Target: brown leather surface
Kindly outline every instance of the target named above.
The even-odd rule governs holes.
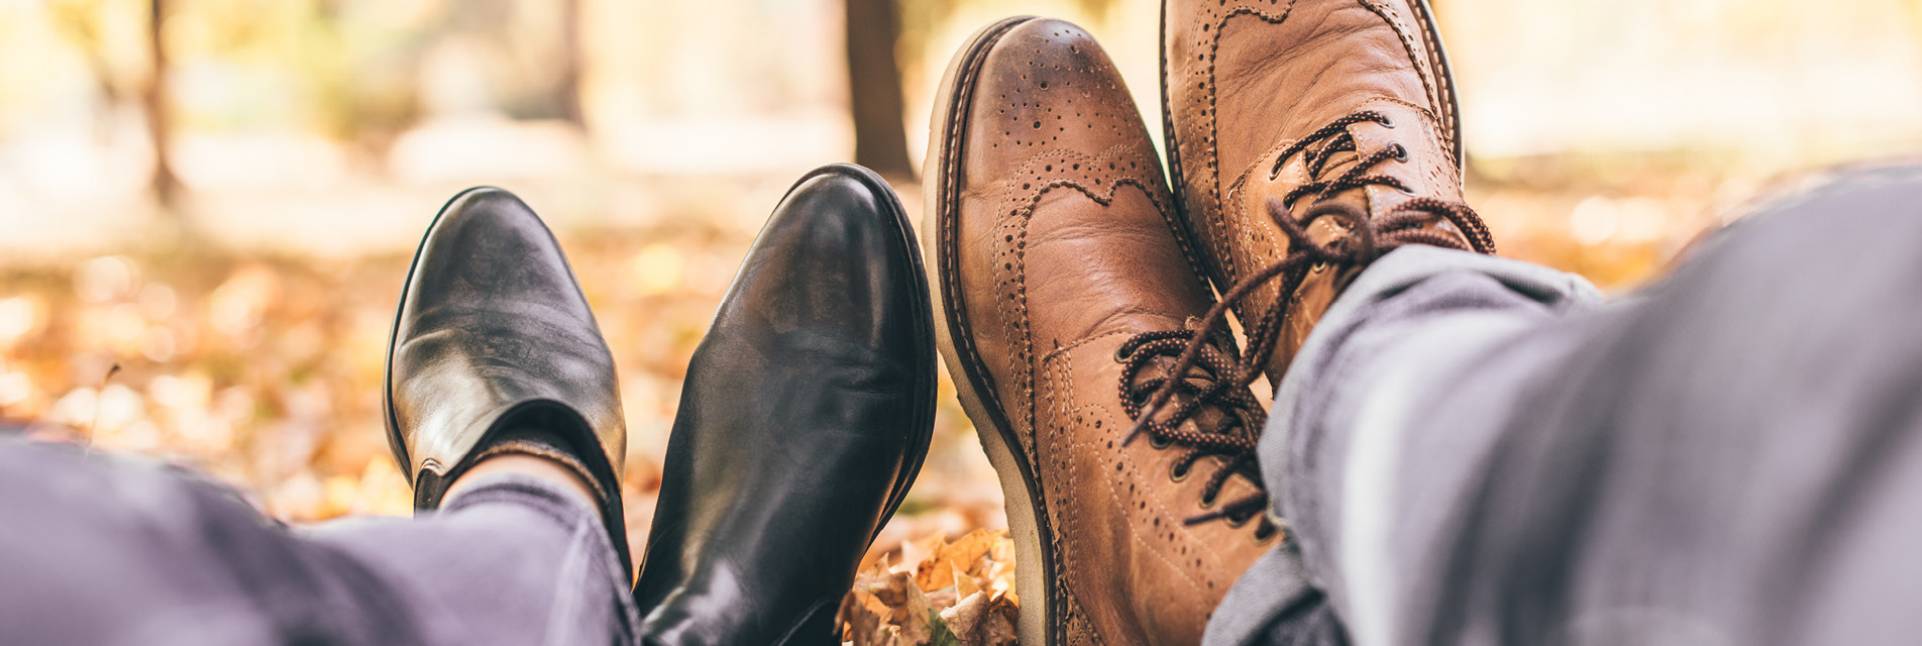
[[[1247,275],[1280,261],[1291,245],[1272,220],[1266,204],[1315,179],[1303,154],[1292,154],[1275,174],[1274,163],[1291,144],[1346,115],[1371,109],[1388,117],[1393,127],[1365,121],[1344,128],[1355,139],[1356,151],[1337,154],[1318,176],[1323,179],[1339,175],[1366,156],[1398,144],[1407,150],[1405,161],[1390,160],[1368,171],[1402,181],[1410,191],[1377,185],[1332,193],[1326,200],[1349,203],[1376,219],[1415,196],[1460,202],[1461,176],[1452,88],[1422,0],[1169,0],[1164,5],[1162,70],[1173,173],[1188,220],[1216,287],[1224,291]],[[1268,363],[1271,380],[1277,378],[1350,272],[1318,270],[1300,284],[1301,298]],[[1282,281],[1273,281],[1234,305],[1245,326],[1281,298]],[[1344,233],[1332,220],[1322,220],[1309,229],[1319,241],[1332,241]],[[1290,210],[1299,219],[1315,199],[1309,198]],[[1448,224],[1437,224],[1436,229],[1458,236]]]
[[[1203,485],[1224,461],[1205,457],[1183,479],[1172,476],[1183,447],[1158,448],[1145,438],[1123,444],[1132,422],[1123,406],[1121,345],[1136,333],[1179,329],[1212,306],[1212,297],[1183,234],[1140,114],[1106,54],[1086,32],[1066,22],[1034,19],[981,36],[994,40],[974,64],[960,67],[943,98],[956,101],[952,129],[937,122],[932,143],[930,229],[939,258],[944,322],[954,337],[956,378],[992,411],[975,421],[980,432],[1011,436],[1028,466],[1048,528],[1044,548],[1051,553],[1050,643],[1197,644],[1212,608],[1242,571],[1279,539],[1257,537],[1256,522],[1213,521],[1184,527],[1183,520],[1207,511],[1201,501]],[[1237,475],[1216,498],[1231,499],[1255,491],[1253,483]],[[1024,611],[1044,600],[1023,598]]]

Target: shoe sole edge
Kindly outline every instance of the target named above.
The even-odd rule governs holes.
[[[1018,452],[1019,441],[998,402],[991,407],[987,400],[996,391],[981,366],[985,363],[969,348],[965,357],[955,338],[970,338],[964,302],[954,281],[955,239],[951,226],[958,231],[955,192],[960,180],[959,159],[965,150],[962,137],[953,137],[950,144],[939,140],[929,147],[923,175],[932,179],[926,193],[928,225],[920,232],[937,288],[930,290],[939,323],[935,324],[936,340],[957,392],[957,397],[971,421],[1000,482],[1016,558],[1016,591],[1020,598],[1017,633],[1022,644],[1052,646],[1058,642],[1055,571],[1052,555],[1043,546],[1052,534],[1046,518],[1040,514],[1034,500],[1041,494],[1031,466]],[[938,127],[937,136],[960,134],[972,94],[988,51],[1013,28],[1035,19],[1029,15],[1000,20],[977,32],[944,72],[931,125]]]

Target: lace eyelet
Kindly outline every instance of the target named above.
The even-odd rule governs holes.
[[[1402,162],[1407,162],[1409,158],[1409,154],[1406,148],[1400,144],[1395,144],[1392,149],[1396,160]]]
[[[1172,445],[1172,441],[1162,438],[1158,436],[1150,435],[1149,440],[1151,447],[1157,450],[1165,449]]]
[[[1176,464],[1170,471],[1169,475],[1172,482],[1181,482],[1187,479],[1193,470],[1191,465]]]
[[[1291,155],[1281,155],[1276,158],[1270,166],[1269,180],[1272,180],[1278,177],[1287,161]]]
[[[1117,347],[1113,357],[1116,363],[1126,363],[1132,355],[1132,353],[1126,345]]]
[[[1266,542],[1280,532],[1279,527],[1270,523],[1261,523],[1254,532],[1255,541],[1262,542]]]
[[[1238,519],[1231,517],[1226,518],[1226,523],[1233,528],[1240,528],[1248,524],[1253,517],[1252,515]]]
[[[1205,493],[1199,498],[1199,506],[1203,509],[1212,509],[1218,501],[1219,497],[1219,492],[1215,492],[1215,495],[1209,495]]]

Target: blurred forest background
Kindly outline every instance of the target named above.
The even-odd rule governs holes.
[[[383,351],[408,253],[438,205],[459,188],[484,182],[516,190],[558,229],[617,357],[631,438],[627,478],[633,541],[643,541],[685,362],[757,226],[795,176],[820,163],[854,159],[887,173],[918,213],[917,173],[934,86],[953,49],[980,25],[1015,12],[1069,17],[1097,34],[1126,75],[1153,133],[1160,135],[1156,78],[1157,0],[0,0],[0,421],[0,427],[191,463],[237,485],[274,516],[303,522],[352,513],[407,514],[409,494],[386,449],[378,413]],[[1915,153],[1922,142],[1922,0],[1434,0],[1461,87],[1472,196],[1508,254],[1583,273],[1615,291],[1647,281],[1696,233],[1727,220],[1752,193],[1802,168]],[[937,443],[921,481],[876,550],[1003,525],[1000,493],[959,408],[944,394]]]

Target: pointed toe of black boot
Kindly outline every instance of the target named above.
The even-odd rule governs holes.
[[[524,202],[501,188],[476,188],[457,194],[436,216],[420,244],[404,286],[389,347],[384,404],[391,448],[415,488],[417,509],[438,508],[449,483],[480,458],[505,432],[539,431],[540,445],[526,450],[567,463],[596,488],[615,548],[628,562],[618,480],[626,438],[612,358],[564,256],[550,231]]]
[[[935,375],[931,317],[925,277],[911,229],[894,194],[880,178],[860,167],[835,165],[812,172],[793,187],[760,233],[690,365],[667,451],[663,484],[637,590],[644,641],[657,644],[839,643],[833,619],[866,548],[898,506],[921,465],[932,428]]]

